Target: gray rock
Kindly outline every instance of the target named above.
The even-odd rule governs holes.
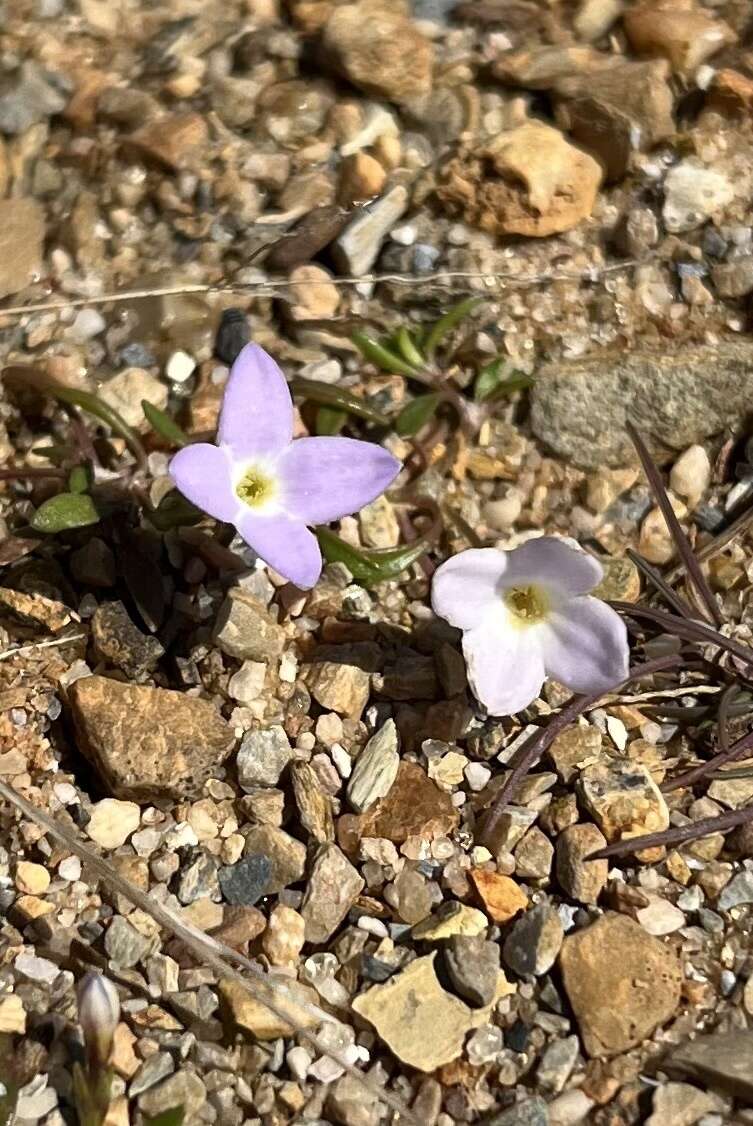
[[[404,213],[408,205],[408,192],[404,185],[398,184],[368,208],[363,208],[358,215],[338,237],[332,245],[333,259],[342,273],[358,276],[368,273],[376,260],[383,242],[390,230]]]
[[[129,1088],[129,1097],[134,1098],[174,1072],[175,1065],[171,1055],[167,1052],[157,1052],[156,1054],[147,1058],[141,1065],[131,1081]]]
[[[221,650],[228,655],[242,660],[269,661],[279,656],[283,650],[285,638],[284,632],[261,602],[242,588],[231,588],[219,610],[214,632],[214,639]]]
[[[629,417],[660,457],[699,442],[729,426],[736,427],[748,413],[753,393],[753,342],[745,339],[724,339],[717,344],[686,347],[680,352],[639,351],[631,354],[607,352],[569,363],[543,367],[531,392],[531,421],[535,435],[562,457],[585,469],[622,466],[636,462],[634,450],[624,428]]]
[[[70,559],[71,573],[76,581],[85,585],[100,588],[112,587],[117,579],[114,555],[108,544],[98,537],[93,537],[79,549],[71,554]]]
[[[138,1101],[138,1105],[143,1114],[151,1118],[175,1107],[183,1107],[185,1123],[196,1122],[198,1113],[206,1101],[206,1088],[201,1079],[194,1072],[178,1071],[165,1080],[159,1085],[142,1094]]]
[[[151,942],[139,932],[123,917],[118,915],[113,918],[105,934],[104,943],[106,952],[112,961],[119,967],[123,969],[130,969],[137,965],[145,955],[151,946]]]
[[[250,732],[245,736],[238,752],[236,760],[239,782],[244,791],[249,792],[258,786],[275,787],[288,763],[295,756],[283,726],[275,725],[270,727]]]
[[[301,909],[306,925],[306,941],[317,944],[326,942],[335,932],[364,886],[364,880],[336,845],[329,844],[321,847],[316,856]]]
[[[753,1100],[753,1030],[735,1030],[727,1033],[701,1036],[677,1048],[662,1064],[663,1068],[671,1074],[680,1074],[700,1080],[706,1085],[725,1091],[747,1102]]]
[[[492,1002],[495,995],[499,973],[499,948],[496,943],[487,941],[480,935],[454,935],[449,940],[444,953],[446,967],[451,981],[457,993],[475,1007],[484,1007]]]
[[[558,913],[546,904],[541,904],[523,915],[515,922],[504,944],[503,951],[503,960],[514,972],[522,976],[533,974],[539,976],[547,972],[555,962],[564,938],[564,930]]]
[[[546,1101],[537,1096],[526,1098],[504,1111],[486,1120],[484,1126],[548,1126],[549,1118]]]
[[[262,854],[256,854],[245,858],[233,865],[220,868],[218,873],[219,883],[225,899],[233,905],[252,906],[264,895],[270,879],[272,868],[270,859]]]
[[[19,72],[6,79],[5,88],[0,95],[0,132],[10,135],[22,134],[32,126],[63,110],[67,102],[67,97],[52,82],[49,76],[31,60],[22,65]]]
[[[717,901],[717,907],[721,910],[728,910],[739,905],[753,903],[753,872],[746,870],[737,875],[722,889]]]
[[[0,200],[0,298],[22,291],[41,272],[43,259],[43,246],[45,235],[45,214],[39,203],[27,198]]]
[[[180,902],[186,906],[201,898],[210,898],[219,902],[220,894],[216,861],[206,853],[200,853],[195,860],[184,868],[180,875],[176,894]]]
[[[753,260],[749,256],[716,264],[712,267],[711,274],[717,294],[721,297],[739,298],[753,291]]]
[[[383,726],[368,742],[357,758],[347,789],[347,795],[350,805],[359,813],[364,812],[379,799],[388,793],[396,778],[400,762],[398,733],[394,720],[390,719]]]
[[[164,648],[156,637],[142,632],[131,619],[123,603],[119,601],[101,603],[94,614],[91,623],[91,636],[97,657],[107,663],[120,669],[132,680],[143,680],[156,665],[164,653]]]
[[[579,1039],[575,1034],[564,1038],[555,1040],[550,1043],[543,1054],[536,1075],[538,1085],[547,1091],[556,1094],[563,1090],[577,1059],[579,1051]]]

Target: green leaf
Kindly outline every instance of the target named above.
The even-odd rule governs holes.
[[[185,1110],[183,1106],[178,1106],[162,1112],[156,1116],[147,1120],[147,1126],[182,1126],[185,1119]]]
[[[398,435],[402,437],[410,437],[418,433],[421,429],[434,415],[443,398],[441,392],[434,392],[416,397],[403,408],[397,417],[394,426]]]
[[[521,373],[515,374],[512,361],[499,357],[479,370],[474,386],[474,401],[479,402],[489,401],[500,398],[531,386],[533,382],[532,377]]]
[[[61,466],[64,461],[69,460],[76,456],[77,450],[76,446],[60,443],[34,447],[31,452],[37,456],[45,458],[57,466]]]
[[[397,345],[400,352],[404,359],[410,364],[419,369],[425,366],[426,362],[407,327],[403,326],[398,331],[396,339]]]
[[[45,501],[35,512],[30,523],[34,531],[52,534],[97,523],[100,517],[91,497],[87,494],[63,492]]]
[[[352,575],[355,581],[361,585],[368,587],[397,577],[426,552],[428,545],[426,540],[420,539],[402,547],[382,550],[371,550],[357,549],[348,544],[326,527],[318,527],[316,533],[323,555],[327,562],[343,562]]]
[[[141,400],[141,405],[146,418],[154,430],[169,442],[180,447],[186,446],[190,440],[180,426],[164,411],[145,400]]]
[[[355,332],[352,336],[353,341],[359,349],[364,357],[381,370],[405,375],[409,377],[415,374],[418,369],[415,365],[408,362],[377,341],[362,332]]]
[[[333,436],[339,434],[346,422],[348,417],[347,412],[330,407],[324,406],[320,406],[317,411],[315,424],[316,434],[319,436]]]
[[[359,417],[376,425],[386,427],[390,425],[389,419],[382,413],[344,389],[317,380],[295,377],[290,384],[292,393],[306,400]]]
[[[434,324],[428,333],[424,345],[424,350],[429,360],[433,358],[440,343],[452,330],[476,308],[482,303],[482,298],[472,297],[464,300],[455,305]]]
[[[163,496],[156,509],[147,513],[148,518],[157,530],[164,532],[176,527],[193,525],[199,522],[205,514],[177,490],[172,490]]]
[[[71,493],[81,494],[86,493],[90,485],[90,478],[86,467],[82,465],[78,465],[71,470],[68,480],[68,486]]]

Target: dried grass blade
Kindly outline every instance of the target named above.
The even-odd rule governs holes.
[[[627,554],[641,572],[681,617],[692,618],[696,616],[691,608],[685,601],[666,581],[653,566],[646,561],[640,554],[629,548]]]
[[[349,1062],[340,1051],[324,1044],[316,1034],[298,1026],[294,1013],[304,1011],[317,1020],[332,1022],[334,1018],[319,1007],[295,996],[290,988],[279,978],[272,979],[249,960],[230,948],[206,935],[197,928],[187,924],[163,904],[141,891],[121,875],[77,836],[42,810],[36,808],[4,782],[0,781],[0,795],[33,822],[50,834],[82,860],[96,876],[150,915],[157,923],[183,942],[201,963],[208,965],[219,975],[231,979],[264,1005],[279,1019],[296,1028],[297,1035],[311,1044],[318,1052],[330,1056],[370,1094],[389,1106],[408,1126],[422,1126],[400,1099],[381,1087],[369,1076],[362,1073]],[[251,984],[230,962],[241,966],[255,980]]]
[[[659,472],[642,438],[635,427],[628,421],[626,427],[640,459],[651,489],[663,516],[689,578],[696,589],[712,621],[718,626],[722,626],[722,619],[716,601],[686,536],[674,512]]]
[[[725,636],[711,626],[694,620],[686,620],[678,616],[653,608],[627,602],[613,601],[610,605],[627,616],[650,621],[657,625],[665,632],[687,641],[715,645],[738,658],[749,666],[753,666],[753,651]]]
[[[702,819],[683,826],[669,829],[665,831],[640,836],[616,842],[588,855],[585,860],[605,859],[634,853],[646,849],[680,844],[719,832],[726,832],[753,819],[753,805],[743,809],[731,811],[716,817]]]
[[[727,763],[742,757],[753,748],[753,731],[746,734],[725,750],[718,753],[705,762],[663,782],[659,789],[666,793],[684,787],[688,787],[705,778]]]

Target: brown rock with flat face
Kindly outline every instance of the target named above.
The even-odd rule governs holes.
[[[93,676],[78,680],[69,688],[68,698],[81,750],[95,765],[116,797],[139,801],[156,797],[194,798],[200,796],[205,782],[229,755],[235,742],[232,730],[210,702],[165,689],[125,684],[102,676]]]
[[[364,92],[377,95],[399,103],[411,98],[427,94],[431,91],[434,50],[432,43],[421,33],[413,22],[402,14],[372,0],[336,7],[327,21],[323,34],[323,49],[349,81]]]
[[[621,1053],[635,1046],[673,1016],[679,1003],[682,980],[681,964],[674,949],[646,932],[641,926],[627,916],[609,913],[590,926],[565,938],[559,960],[565,989],[576,1016],[586,1052],[592,1056],[609,1056]]]
[[[0,298],[19,292],[31,283],[35,276],[41,272],[45,231],[45,214],[40,204],[31,199],[19,198],[0,201]]]
[[[159,118],[139,129],[124,140],[123,145],[126,155],[146,160],[170,171],[176,171],[195,167],[206,158],[209,136],[207,124],[201,115],[190,113],[182,113]]]
[[[346,852],[363,837],[386,838],[397,845],[414,836],[427,840],[448,834],[457,824],[459,816],[448,794],[439,789],[418,765],[407,761],[401,763],[396,779],[388,794],[360,817],[345,815],[338,821],[338,836]]]
[[[569,143],[559,131],[539,122],[530,122],[498,135],[483,150],[470,152],[448,162],[437,190],[438,198],[451,214],[459,214],[469,223],[493,234],[544,237],[569,230],[591,214],[602,177],[601,167],[591,156]]]

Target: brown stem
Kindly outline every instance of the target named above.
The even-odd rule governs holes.
[[[660,788],[664,792],[670,792],[683,787],[688,787],[703,779],[710,773],[718,769],[725,764],[742,757],[753,747],[753,731],[746,734],[725,750],[721,751],[705,762],[663,782]]]
[[[678,827],[655,833],[648,834],[613,843],[587,856],[586,860],[604,859],[633,853],[652,848],[677,845],[719,832],[726,832],[753,819],[753,805],[743,809],[731,811],[716,817],[706,818]]]
[[[492,841],[501,818],[517,786],[559,734],[576,719],[605,695],[604,691],[594,694],[577,696],[544,728],[532,734],[519,751],[516,764],[485,818],[481,832],[481,840]],[[675,655],[658,658],[632,668],[621,687],[647,676],[682,664],[682,659]]]
[[[35,479],[51,478],[58,479],[67,479],[68,475],[66,470],[50,467],[52,468],[30,468],[8,469],[0,470],[0,480],[12,480]]]

